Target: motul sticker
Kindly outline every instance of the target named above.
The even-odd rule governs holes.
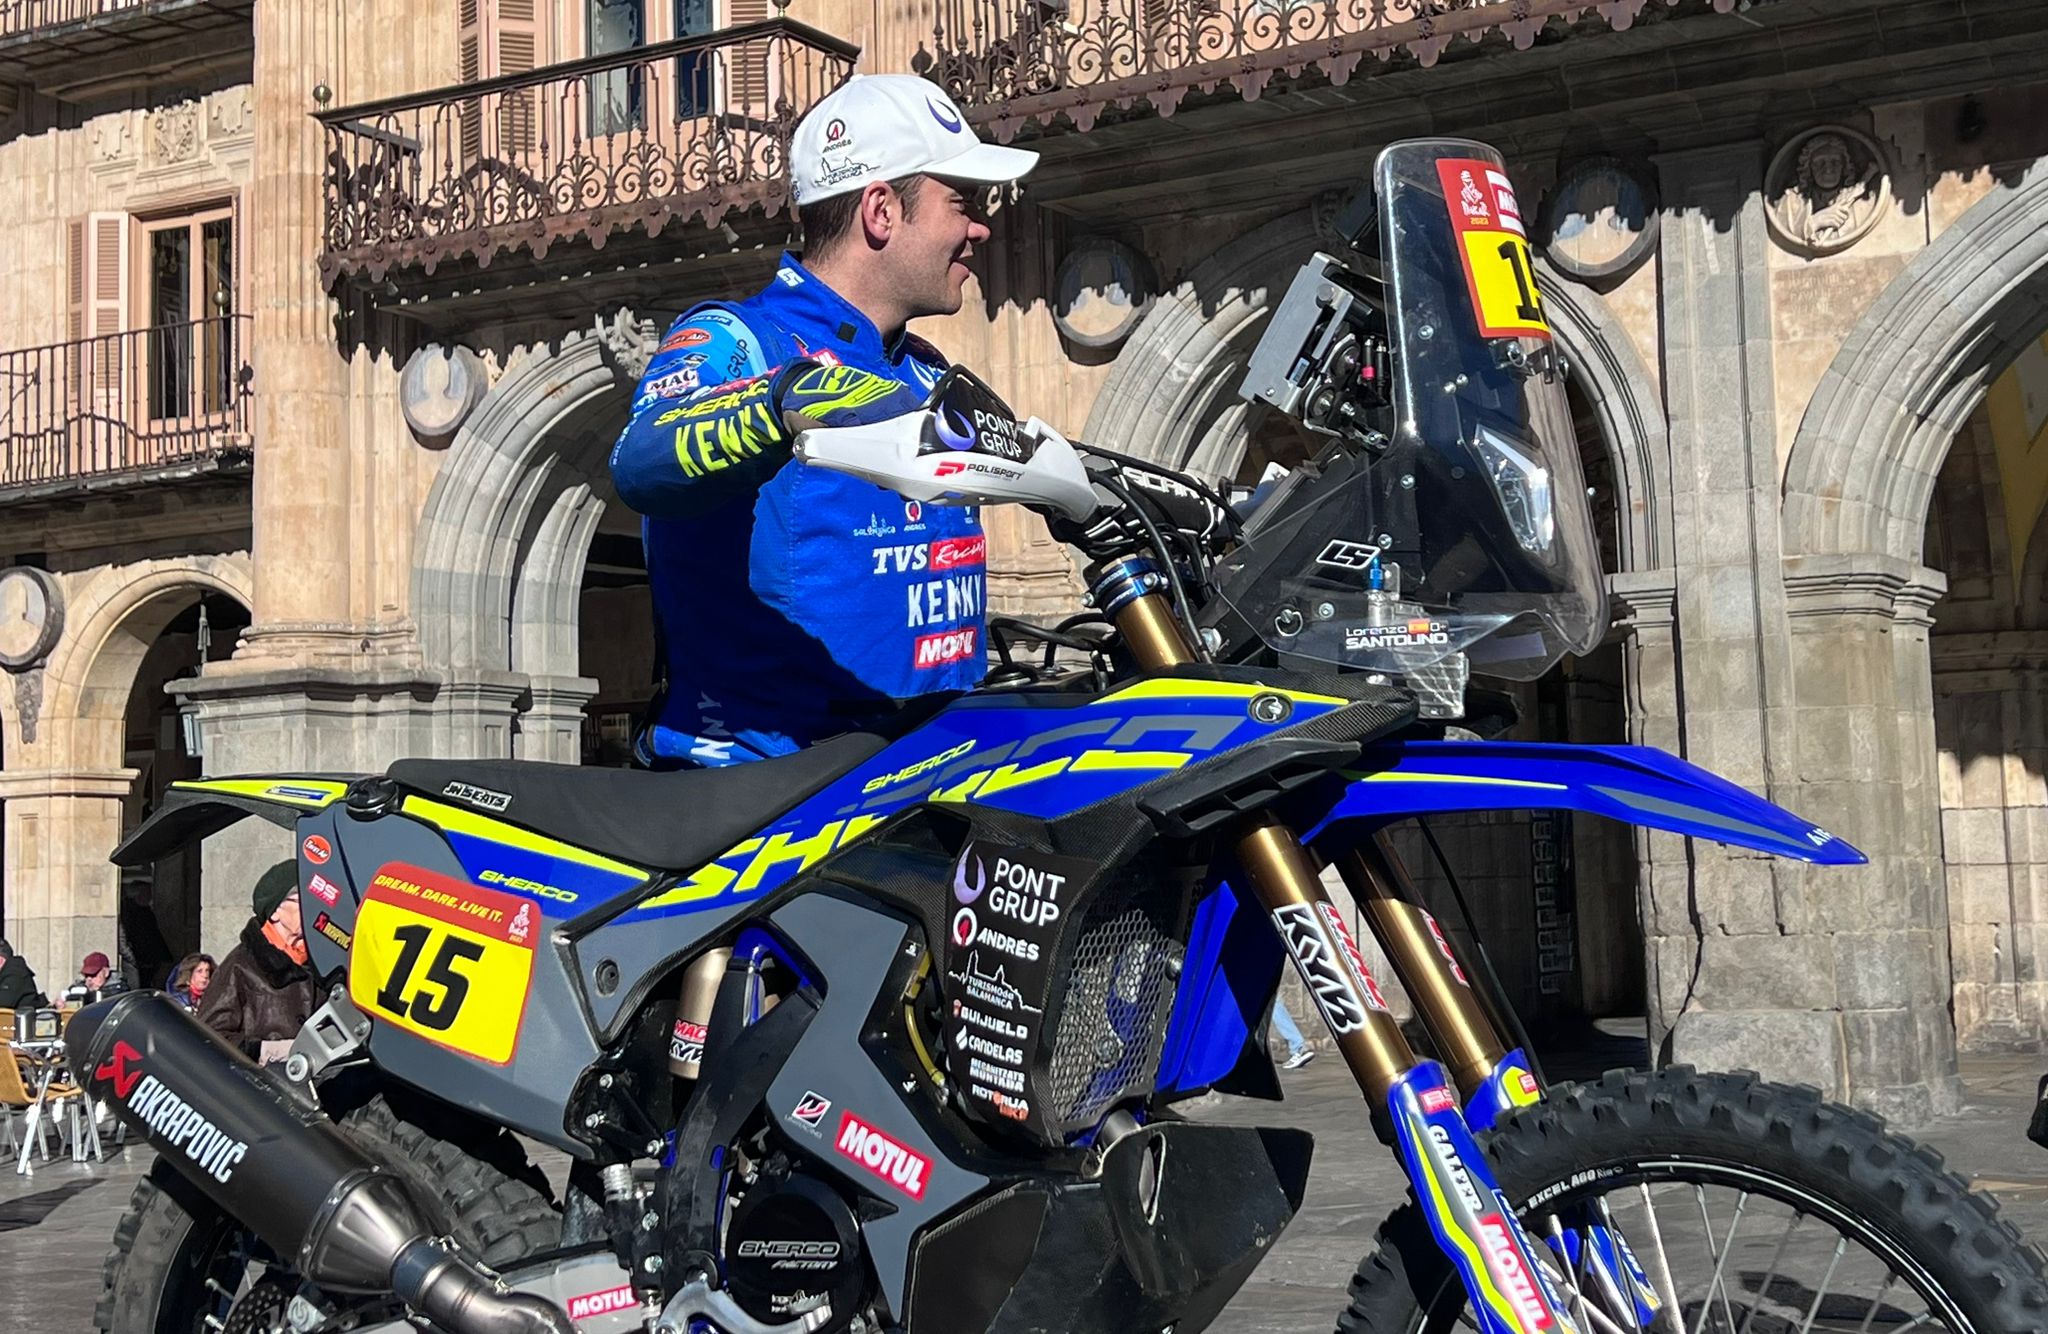
[[[921,1200],[926,1190],[931,1166],[929,1159],[908,1148],[884,1132],[869,1125],[850,1111],[842,1114],[835,1146],[842,1155],[859,1164],[887,1184],[914,1200]]]
[[[628,1284],[572,1297],[567,1304],[567,1314],[572,1321],[631,1310],[637,1305],[632,1286]]]
[[[1502,1215],[1498,1213],[1487,1213],[1478,1220],[1478,1230],[1492,1271],[1525,1331],[1543,1331],[1552,1325],[1551,1312],[1528,1270],[1522,1252]]]
[[[974,657],[977,646],[978,630],[975,626],[956,630],[920,636],[914,642],[914,670],[953,663]]]
[[[317,865],[324,865],[330,860],[332,853],[331,845],[324,837],[316,834],[307,836],[302,843],[302,849],[307,860]]]

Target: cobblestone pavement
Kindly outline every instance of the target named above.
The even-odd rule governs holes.
[[[1278,1246],[1215,1327],[1231,1334],[1295,1334],[1329,1330],[1343,1305],[1346,1281],[1369,1245],[1375,1226],[1402,1193],[1397,1170],[1366,1124],[1358,1094],[1337,1060],[1328,1056],[1288,1076],[1284,1104],[1234,1103],[1205,1110],[1220,1119],[1304,1126],[1317,1136],[1316,1168],[1303,1210]],[[91,1328],[91,1310],[114,1225],[150,1155],[131,1146],[101,1164],[41,1164],[25,1177],[0,1168],[0,1328],[25,1334],[74,1334]],[[2023,1135],[2036,1081],[2048,1058],[2022,1055],[1969,1058],[1963,1066],[1968,1102],[1964,1112],[1917,1129],[1917,1136],[1943,1153],[1950,1166],[1999,1198],[2006,1216],[2033,1240],[2048,1240],[2048,1154],[2027,1142]],[[560,1160],[542,1163],[559,1177]]]

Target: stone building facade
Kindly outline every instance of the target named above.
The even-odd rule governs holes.
[[[0,417],[0,563],[44,573],[0,575],[0,800],[5,802],[5,931],[48,972],[110,937],[119,887],[104,851],[185,768],[365,772],[412,753],[612,762],[652,670],[637,543],[602,466],[656,329],[692,301],[753,288],[790,232],[777,171],[787,125],[849,70],[916,70],[946,84],[984,130],[1043,152],[1028,190],[1000,202],[968,308],[921,331],[1020,405],[1083,438],[1233,477],[1300,448],[1235,400],[1236,376],[1272,304],[1389,139],[1466,134],[1500,146],[1537,225],[1544,297],[1565,353],[1613,591],[1609,643],[1521,691],[1525,736],[1664,746],[1818,820],[1869,852],[1869,866],[1825,873],[1660,835],[1518,816],[1469,822],[1449,848],[1511,988],[1550,1016],[1643,1014],[1665,1055],[1798,1079],[1911,1118],[1952,1102],[1957,1043],[2037,1044],[2048,1031],[2048,531],[2048,62],[2048,14],[2030,0],[1530,0],[1299,6],[1276,0],[807,0],[666,6],[646,0],[267,0],[207,7],[79,4],[76,18],[0,32],[0,197],[18,201],[0,257],[0,354],[60,385],[39,416]],[[182,947],[231,935],[250,875],[284,851],[271,831],[239,830],[212,843],[204,867],[158,868],[155,909]],[[993,514],[999,609],[1049,615],[1072,597],[1066,556],[1021,515]],[[134,330],[213,321],[233,334],[143,335],[135,381],[105,399],[103,364],[63,351]],[[164,447],[38,462],[109,418]],[[164,401],[157,364],[183,349],[183,407]]]

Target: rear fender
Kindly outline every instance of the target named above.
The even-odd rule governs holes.
[[[174,782],[167,791],[162,805],[115,848],[109,860],[122,867],[146,865],[190,844],[205,839],[253,814],[289,830],[304,816],[322,811],[342,799],[355,775],[256,775]]]
[[[1471,741],[1410,741],[1371,746],[1343,774],[1349,785],[1324,817],[1309,829],[1305,840],[1327,849],[1357,841],[1379,826],[1415,816],[1462,811],[1509,809],[1574,810],[1816,864],[1855,865],[1867,860],[1857,849],[1822,828],[1687,761],[1653,747]]]

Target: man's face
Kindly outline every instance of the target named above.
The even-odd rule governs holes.
[[[302,921],[299,903],[296,895],[288,895],[273,913],[272,917],[289,937],[296,939],[302,936]]]
[[[84,979],[88,986],[96,990],[104,986],[110,975],[110,968],[100,968],[86,975]]]
[[[972,272],[968,263],[974,246],[989,239],[989,227],[979,218],[979,203],[948,182],[927,176],[913,187],[917,198],[888,245],[895,284],[916,315],[955,314],[964,302],[964,285]]]

